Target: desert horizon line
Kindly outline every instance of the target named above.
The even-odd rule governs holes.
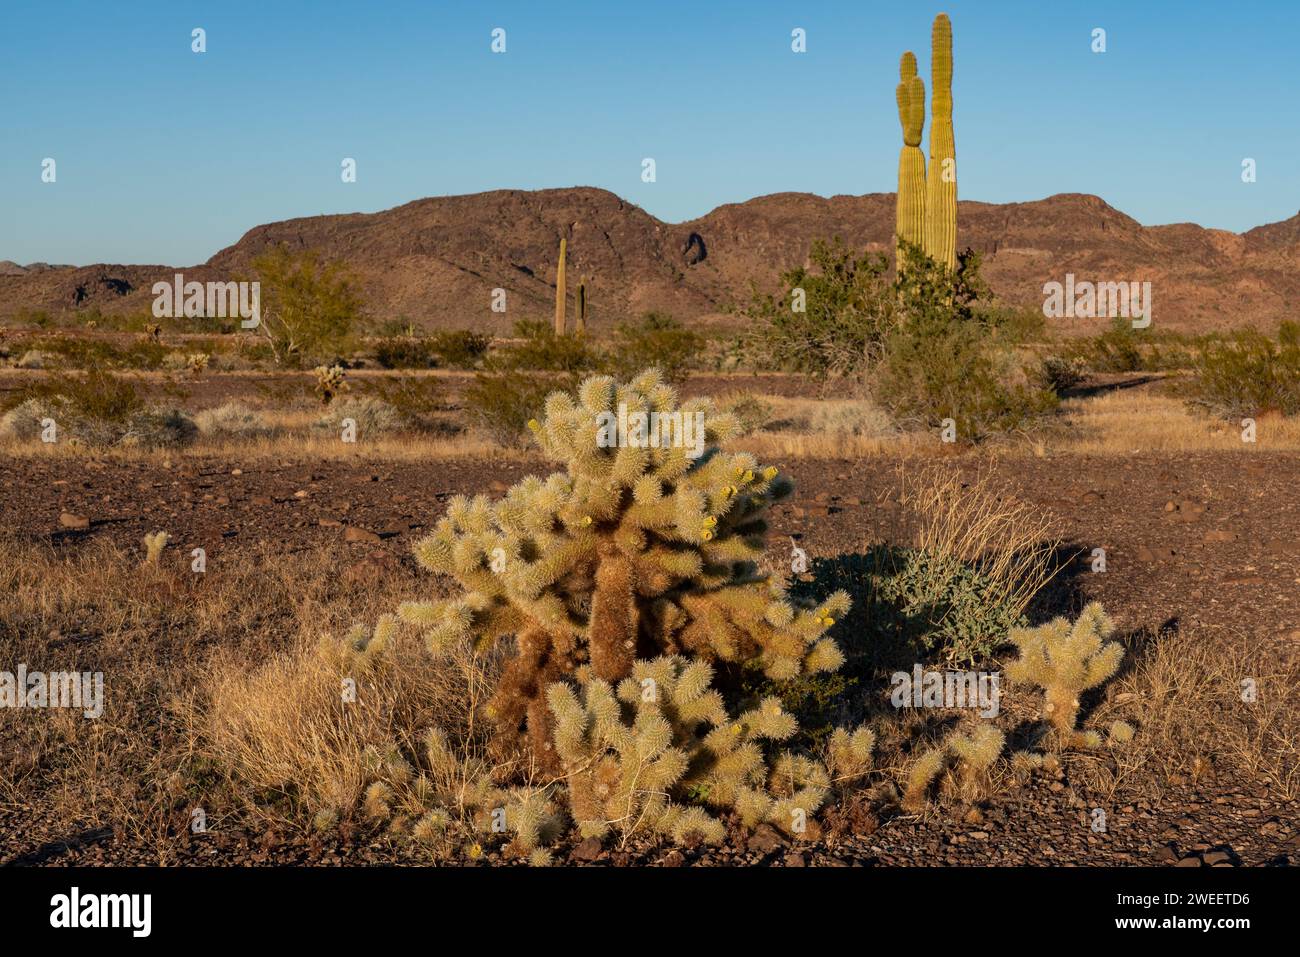
[[[721,203],[692,218],[677,221],[662,219],[623,195],[605,187],[592,185],[529,187],[500,187],[472,192],[428,195],[376,209],[307,214],[260,222],[246,228],[234,242],[218,247],[206,260],[189,264],[97,261],[56,263],[40,260],[24,263],[5,257],[0,258],[0,266],[10,265],[25,269],[36,267],[80,269],[95,266],[121,266],[175,268],[205,268],[213,257],[238,244],[255,229],[303,220],[333,217],[379,215],[422,202],[471,198],[498,193],[562,193],[588,190],[608,194],[644,213],[656,222],[668,226],[679,227],[698,222],[727,207],[742,206],[760,200],[784,196],[804,196],[826,201],[896,196],[896,191],[876,191],[861,193],[835,193],[828,195],[808,190],[784,190],[760,194],[745,199]],[[958,197],[958,203],[972,203],[987,206],[1033,205],[1065,197],[1077,197],[1097,200],[1106,207],[1132,220],[1144,229],[1191,225],[1203,230],[1242,236],[1256,229],[1281,223],[1300,216],[1300,208],[1292,215],[1258,224],[1240,232],[1229,229],[1204,225],[1191,221],[1160,223],[1144,223],[1095,193],[1064,191],[1037,198],[1002,202]]]

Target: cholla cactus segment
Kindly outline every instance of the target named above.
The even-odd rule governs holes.
[[[991,724],[980,724],[968,735],[956,734],[949,743],[953,753],[973,771],[982,772],[991,768],[1001,754],[1005,744],[1005,735]]]
[[[772,698],[732,721],[719,694],[709,687],[713,670],[705,663],[671,656],[633,663],[630,676],[615,687],[594,676],[581,685],[559,682],[550,686],[547,699],[555,721],[554,745],[563,763],[572,814],[583,836],[657,834],[677,840],[719,841],[725,830],[702,806],[685,804],[690,796],[714,807],[735,809],[750,828],[767,821],[790,832],[802,831],[802,823],[820,808],[829,793],[830,776],[824,764],[802,755],[783,751],[768,765],[763,743],[788,739],[796,725]]]
[[[851,731],[843,728],[836,728],[832,733],[827,743],[827,766],[835,782],[851,781],[864,775],[872,768],[875,733],[864,726]]]
[[[947,765],[948,757],[947,749],[941,746],[929,750],[921,754],[908,770],[902,804],[903,809],[915,813],[924,809],[929,789],[935,780]]]
[[[432,534],[416,545],[415,555],[424,568],[454,577],[466,591],[450,601],[404,605],[398,616],[424,629],[431,648],[467,635],[485,643],[513,634],[518,651],[505,670],[491,709],[504,739],[517,735],[523,723],[537,759],[554,770],[558,760],[551,745],[545,688],[585,667],[613,686],[630,675],[634,661],[684,653],[707,660],[754,663],[775,679],[838,668],[844,657],[826,632],[849,610],[848,595],[839,591],[820,606],[802,607],[757,572],[767,532],[767,507],[789,495],[793,485],[772,466],[764,467],[749,454],[728,452],[719,444],[738,431],[736,419],[700,399],[684,403],[653,369],[624,384],[604,375],[586,379],[575,394],[550,394],[533,433],[544,451],[565,468],[546,477],[526,477],[495,502],[484,496],[454,498]]]
[[[1106,641],[1114,632],[1114,625],[1098,602],[1087,605],[1073,626],[1062,617],[1037,628],[1012,630],[1009,638],[1019,649],[1020,657],[1006,666],[1006,673],[1012,680],[1038,685],[1045,690],[1045,714],[1067,744],[1088,744],[1089,740],[1075,732],[1081,693],[1107,681],[1116,673],[1124,655],[1123,645]]]
[[[169,534],[163,530],[143,535],[142,542],[146,551],[144,563],[148,565],[155,565],[160,557],[169,540]]]

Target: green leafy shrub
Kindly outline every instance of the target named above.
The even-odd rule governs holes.
[[[1291,322],[1282,323],[1277,342],[1254,329],[1237,330],[1225,339],[1205,339],[1192,366],[1192,375],[1185,389],[1189,402],[1217,416],[1234,419],[1273,411],[1289,417],[1300,412],[1300,326]]]
[[[621,323],[617,325],[604,365],[609,374],[624,378],[634,375],[644,368],[657,367],[668,381],[677,382],[683,380],[694,365],[704,345],[704,339],[669,315],[657,312],[648,312],[636,323]]]
[[[491,374],[479,374],[465,392],[464,403],[467,416],[472,426],[479,429],[501,445],[518,446],[528,441],[527,424],[539,415],[547,395],[558,387],[563,387],[565,383],[550,376],[519,371],[504,371]]]
[[[492,336],[470,330],[442,330],[433,334],[430,339],[433,352],[445,367],[460,369],[471,369],[476,367],[485,359],[492,344]]]
[[[976,565],[945,556],[936,556],[918,548],[878,544],[861,553],[814,559],[809,568],[814,581],[796,583],[791,590],[815,599],[836,590],[846,590],[855,601],[854,617],[845,631],[858,637],[847,648],[851,659],[858,642],[872,653],[868,665],[873,668],[920,658],[964,665],[987,661],[1005,640],[1009,630],[1027,623],[1019,602]]]
[[[780,276],[780,296],[754,295],[748,312],[758,325],[755,348],[774,365],[820,378],[856,374],[882,358],[887,336],[896,323],[897,295],[888,279],[889,259],[883,254],[855,254],[838,236],[832,241],[814,240],[807,267],[799,266]]]
[[[375,358],[379,365],[386,369],[434,369],[438,364],[437,352],[432,341],[426,338],[416,338],[401,337],[385,339],[375,346]]]
[[[1040,385],[1059,396],[1083,381],[1086,368],[1086,361],[1081,355],[1065,356],[1052,354],[1043,357],[1037,375],[1037,380]]]
[[[957,271],[950,271],[910,244],[902,244],[907,266],[897,283],[901,318],[887,336],[883,359],[875,377],[876,396],[899,421],[933,427],[952,419],[961,439],[978,440],[992,433],[1023,429],[1032,419],[1055,410],[1057,399],[1053,393],[1032,383],[1017,356],[980,317],[974,305],[988,293],[979,274],[980,258],[969,250],[960,256]]]
[[[600,357],[585,337],[572,335],[557,336],[550,324],[541,321],[521,320],[514,327],[515,335],[522,340],[504,352],[493,367],[498,370],[524,370],[558,372],[576,375],[596,369],[600,363]]]
[[[276,364],[296,367],[307,361],[337,359],[351,349],[353,330],[361,318],[361,299],[343,264],[324,262],[319,255],[309,251],[294,253],[281,244],[253,259],[253,266],[261,283],[260,322],[257,331],[264,337]]]

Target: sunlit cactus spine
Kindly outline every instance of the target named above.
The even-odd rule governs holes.
[[[925,218],[925,251],[933,259],[952,269],[956,267],[956,230],[957,196],[955,149],[952,115],[952,29],[948,15],[941,13],[935,18],[932,29],[930,149]]]
[[[925,241],[926,191],[926,166],[924,154],[920,148],[925,118],[924,85],[918,75],[915,55],[910,51],[903,54],[900,64],[900,81],[895,90],[904,142],[899,154],[898,185],[896,200],[896,231],[897,251],[896,262],[900,264],[904,261],[903,242],[922,247]]]
[[[567,241],[562,238],[560,244],[556,284],[554,330],[556,336],[564,336],[566,332],[566,253]]]

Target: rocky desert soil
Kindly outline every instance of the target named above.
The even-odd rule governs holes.
[[[1279,666],[1295,665],[1300,643],[1300,463],[1290,456],[1245,452],[1049,458],[958,456],[950,463],[971,475],[991,474],[1014,494],[1055,515],[1069,551],[1081,553],[1056,586],[1069,591],[1071,603],[1100,598],[1125,632],[1194,628],[1208,640],[1240,633],[1261,639]],[[412,542],[435,522],[451,494],[504,489],[524,474],[548,468],[544,462],[449,461],[435,463],[247,462],[179,457],[169,463],[87,458],[28,458],[0,461],[0,511],[17,535],[71,552],[103,537],[133,548],[145,532],[164,526],[185,549],[202,545],[215,564],[257,543],[273,543],[286,556],[320,543],[345,554],[356,576],[403,576],[417,595],[426,581],[407,553]],[[766,828],[739,845],[681,850],[641,847],[602,850],[589,843],[567,845],[557,859],[611,864],[652,863],[896,864],[1265,865],[1300,862],[1300,813],[1274,789],[1228,772],[1196,774],[1189,768],[1148,797],[1109,808],[1107,832],[1097,834],[1087,825],[1096,797],[1068,779],[1044,780],[1002,795],[963,819],[882,816],[865,803],[833,812],[825,840],[795,849]],[[896,517],[900,473],[923,464],[884,457],[866,460],[801,460],[788,469],[798,484],[797,496],[776,510],[774,543],[792,537],[813,556],[840,554],[890,534]],[[114,836],[112,821],[69,822],[51,819],[35,793],[22,806],[0,806],[0,862],[53,864],[149,862],[147,850]],[[217,832],[193,837],[180,828],[176,851],[182,864],[400,862],[394,850],[361,836],[321,842],[278,833]],[[1106,549],[1107,571],[1093,574],[1089,557],[1095,547]]]

